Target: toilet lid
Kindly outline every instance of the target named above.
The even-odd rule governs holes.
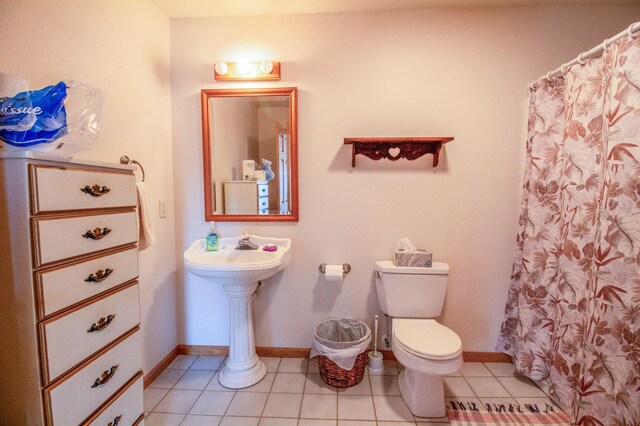
[[[395,342],[414,355],[425,358],[449,359],[459,355],[462,349],[462,344],[458,335],[453,331],[431,319],[393,319],[393,333],[395,338]]]

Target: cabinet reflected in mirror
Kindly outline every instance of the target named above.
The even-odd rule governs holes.
[[[298,221],[297,162],[297,87],[280,88],[248,89],[205,89],[201,90],[203,140],[205,221]]]

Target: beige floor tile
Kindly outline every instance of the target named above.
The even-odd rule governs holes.
[[[187,414],[199,396],[201,392],[194,390],[170,390],[167,394],[154,409],[154,412],[181,414]]]
[[[289,373],[306,373],[309,359],[305,358],[282,358],[278,368],[278,372]]]
[[[277,357],[260,357],[259,359],[264,363],[267,369],[267,372],[277,372],[281,358]]]
[[[249,387],[241,389],[238,389],[238,392],[270,392],[276,373],[266,373],[265,377],[259,382]]]
[[[335,426],[336,424],[336,420],[316,419],[300,419],[298,423],[298,426]]]
[[[225,416],[220,423],[220,426],[258,426],[259,420],[261,419],[254,417],[241,417]]]
[[[188,369],[198,357],[197,355],[178,355],[171,363],[167,368],[170,369]]]
[[[193,370],[217,370],[221,366],[224,361],[226,357],[224,356],[198,356],[198,357],[189,368]]]
[[[148,387],[150,388],[145,389],[143,393],[143,399],[144,403],[143,404],[145,412],[151,412],[156,406],[166,395],[169,391],[168,389],[158,388],[154,388]]]
[[[174,389],[195,390],[204,390],[207,385],[211,380],[214,375],[215,371],[199,370],[187,370],[184,374],[180,379],[174,386]]]
[[[384,360],[383,364],[384,366],[383,370],[382,375],[398,375],[399,371],[397,366],[396,361],[390,360]]]
[[[233,389],[226,388],[220,384],[218,379],[220,374],[218,370],[214,375],[206,387],[205,390],[210,391],[236,391]]]
[[[444,377],[444,391],[445,397],[457,397],[462,398],[475,397],[474,392],[463,377]]]
[[[259,422],[259,426],[296,426],[299,424],[297,418],[272,418],[262,417]]]
[[[187,415],[179,426],[218,426],[223,418],[220,416],[214,416],[192,415]]]
[[[227,409],[225,416],[237,416],[260,417],[264,408],[269,394],[268,393],[248,392],[236,392],[236,393]]]
[[[450,422],[448,421],[444,422],[434,421],[420,421],[422,420],[416,422],[416,424],[422,426],[446,426],[450,425]]]
[[[392,421],[413,421],[415,418],[401,396],[373,396],[377,420]]]
[[[354,386],[346,388],[338,388],[338,393],[344,395],[371,395],[370,377],[372,377],[365,373],[361,382]]]
[[[417,423],[413,422],[403,421],[398,422],[396,421],[392,422],[382,421],[378,421],[376,426],[405,426],[414,425]]]
[[[207,391],[205,390],[195,403],[189,413],[189,414],[210,415],[224,415],[235,393],[236,392],[222,391]]]
[[[185,416],[184,414],[155,413],[151,413],[144,421],[146,426],[179,426]]]
[[[300,414],[300,418],[321,419],[337,419],[337,395],[309,394],[305,394],[303,398],[301,410]]]
[[[484,397],[504,397],[508,398],[511,397],[510,393],[505,389],[497,379],[493,377],[466,377],[467,382],[477,397],[483,398]]]
[[[484,363],[485,367],[496,377],[512,377],[517,375],[514,368],[513,364],[509,363]]]
[[[308,373],[306,379],[304,391],[305,393],[324,394],[336,394],[338,389],[325,383],[321,378],[320,374]]]
[[[375,414],[373,404],[373,400],[371,396],[357,396],[338,394],[338,418],[348,420],[375,420]]]
[[[375,426],[378,424],[374,421],[364,421],[344,420],[340,420],[339,418],[338,422],[338,426]]]
[[[528,379],[522,376],[516,377],[499,377],[498,379],[500,382],[512,396],[516,398],[523,397],[546,397],[543,391],[538,388],[535,384]]]
[[[318,356],[313,358],[309,360],[307,369],[307,373],[310,373],[319,374]]]
[[[382,395],[399,396],[401,395],[398,382],[398,376],[370,376],[371,388],[373,395]]]
[[[469,377],[491,377],[493,376],[490,370],[488,370],[482,362],[464,362],[461,368],[460,372],[462,376]]]
[[[270,393],[263,413],[263,417],[298,418],[302,401],[302,394],[272,393]]]
[[[169,389],[173,387],[177,382],[184,374],[186,370],[178,369],[165,369],[150,385],[149,387],[156,388],[164,388]]]
[[[278,372],[275,377],[271,392],[282,393],[303,393],[306,379],[306,374],[298,373],[284,373]]]

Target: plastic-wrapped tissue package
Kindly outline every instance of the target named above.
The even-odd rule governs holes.
[[[0,74],[0,147],[7,150],[21,150],[53,152],[67,156],[90,149],[94,146],[100,131],[103,96],[99,90],[75,81],[62,82],[37,90],[25,90],[26,82],[7,74]]]

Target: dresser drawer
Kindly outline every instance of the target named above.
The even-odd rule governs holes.
[[[135,243],[137,239],[137,220],[135,211],[98,215],[87,215],[64,218],[32,219],[35,251],[34,260],[35,267],[39,267],[50,263],[104,250],[126,244]]]
[[[103,426],[116,424],[119,426],[130,426],[135,424],[143,414],[143,382],[142,371],[135,376],[133,380],[124,387],[115,395],[115,399],[103,408],[82,425],[90,425]]]
[[[257,184],[257,196],[259,197],[263,197],[268,196],[269,193],[268,188],[268,184]]]
[[[138,330],[69,376],[59,383],[44,390],[49,419],[53,425],[78,425],[86,419],[141,370],[140,332]]]
[[[97,295],[125,282],[135,279],[138,275],[138,266],[137,249],[134,248],[62,267],[40,271],[35,274],[38,291],[38,312],[40,320],[44,317]]]
[[[269,205],[269,202],[268,197],[262,197],[257,199],[258,201],[258,210],[261,210],[268,209]]]
[[[135,177],[132,173],[122,173],[103,171],[93,171],[80,169],[33,165],[30,169],[32,200],[32,214],[70,210],[98,209],[116,207],[135,206],[137,198],[135,187]]]
[[[91,303],[39,323],[40,338],[42,343],[44,381],[46,385],[102,348],[140,323],[138,285],[134,284],[105,297],[100,297],[95,301]]]

